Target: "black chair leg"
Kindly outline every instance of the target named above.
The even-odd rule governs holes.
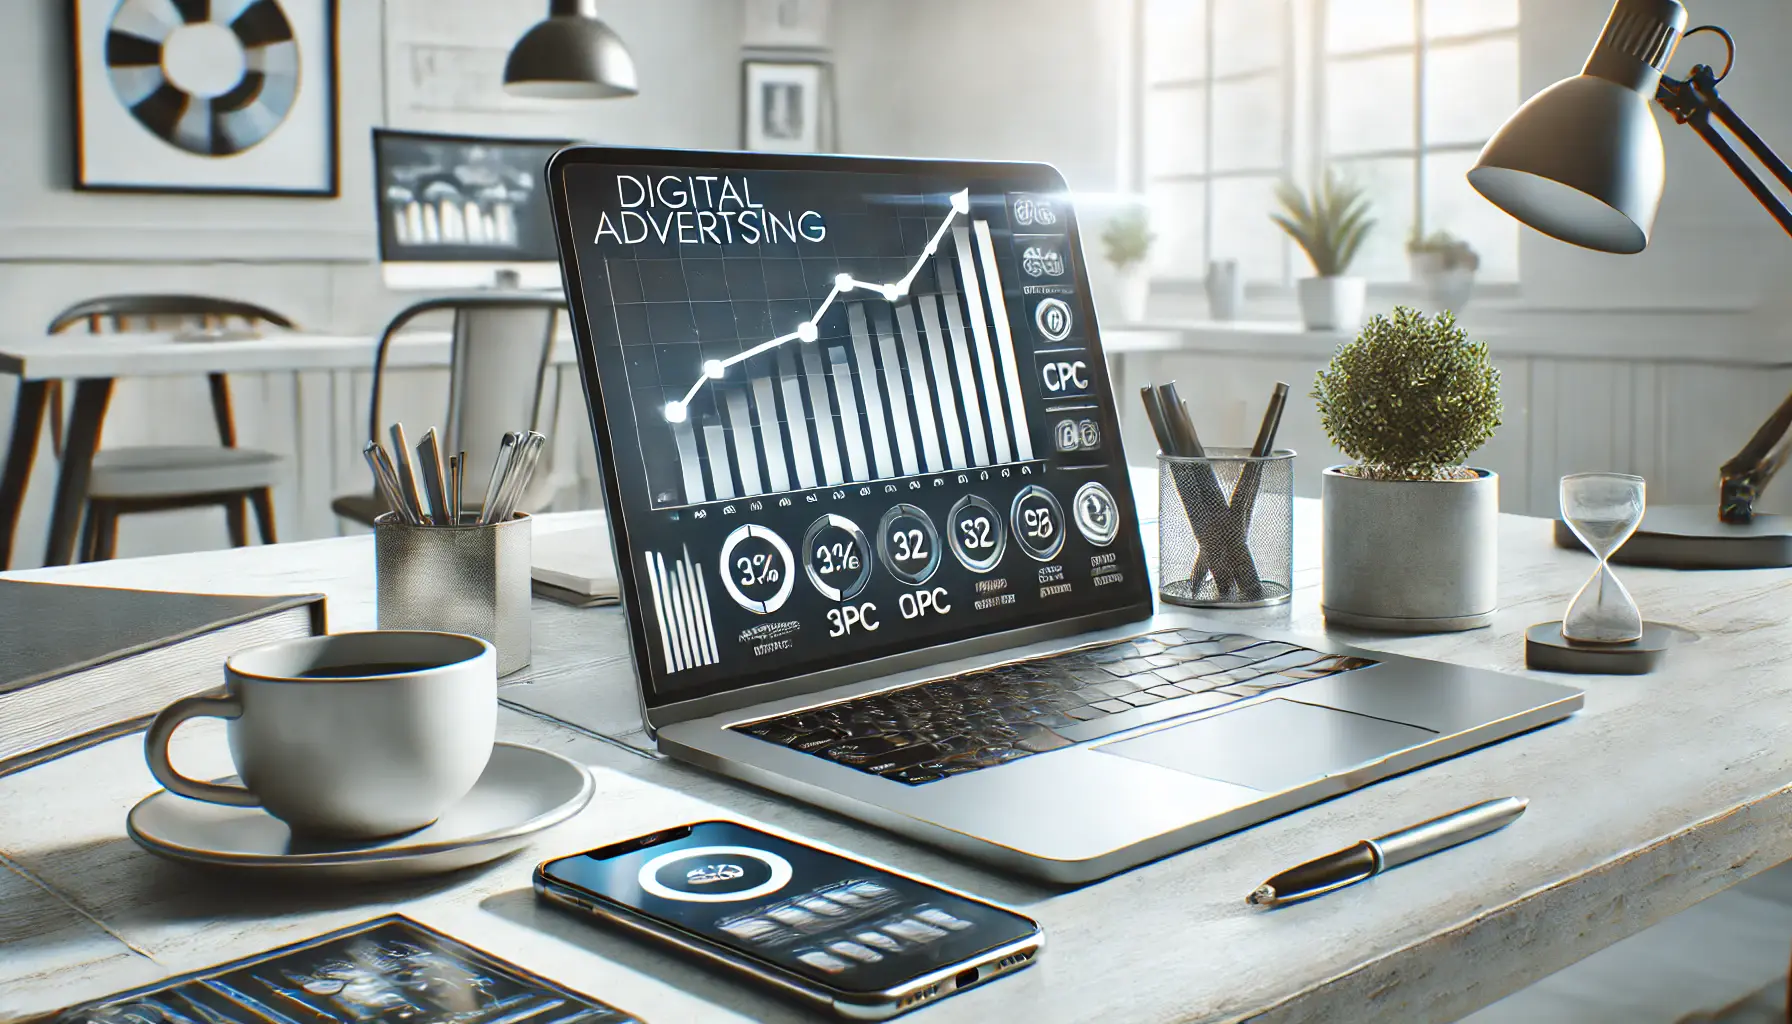
[[[97,538],[98,512],[95,502],[90,501],[86,507],[78,547],[78,560],[82,562],[90,562],[97,560]]]
[[[91,513],[97,521],[95,540],[95,560],[109,560],[116,557],[117,528],[120,512],[119,507],[110,502],[101,502],[93,504]]]
[[[246,501],[240,496],[234,496],[224,500],[231,547],[243,547],[248,546]]]
[[[254,510],[261,538],[263,544],[272,544],[277,543],[274,512],[272,500],[272,492],[270,488],[262,488],[251,492],[249,498]]]

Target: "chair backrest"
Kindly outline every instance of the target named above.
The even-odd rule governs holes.
[[[159,321],[177,320],[183,328],[211,329],[228,327],[233,320],[253,328],[266,324],[290,330],[296,329],[296,324],[282,314],[253,303],[207,296],[183,294],[130,294],[99,297],[79,302],[56,315],[47,327],[47,334],[63,334],[73,327],[85,324],[89,333],[141,331],[157,330]],[[236,446],[236,429],[227,379],[223,373],[207,374],[212,409],[220,443],[227,448]],[[61,381],[51,381],[47,395],[52,409],[57,411],[51,418],[52,447],[58,457],[62,455],[63,429]]]
[[[429,312],[453,312],[452,351],[447,415],[442,425],[444,454],[465,451],[468,458],[466,501],[478,502],[504,433],[525,428],[538,429],[559,313],[566,309],[564,298],[554,295],[502,292],[426,299],[401,311],[384,330],[376,353],[368,429],[369,437],[390,444],[379,410],[388,351],[395,336],[414,319]],[[413,443],[422,433],[414,428],[410,432]]]
[[[266,324],[295,330],[295,323],[283,315],[254,303],[205,296],[177,294],[137,294],[98,297],[80,302],[62,311],[49,323],[48,334],[58,334],[85,323],[90,333],[101,333],[107,325],[115,332],[153,328],[157,319],[176,319],[197,326],[221,326],[230,320],[240,320],[251,325]]]

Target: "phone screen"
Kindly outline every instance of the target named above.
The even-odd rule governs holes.
[[[541,869],[549,878],[823,985],[846,993],[875,993],[1035,934],[1038,926],[1023,916],[735,823],[715,821],[672,830],[664,842],[631,841],[550,862]]]

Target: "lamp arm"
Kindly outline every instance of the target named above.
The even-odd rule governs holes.
[[[1792,210],[1770,189],[1710,121],[1715,116],[1782,185],[1792,190],[1792,170],[1716,91],[1721,76],[1705,65],[1696,65],[1684,81],[1663,76],[1655,99],[1681,122],[1691,126],[1788,234],[1792,234]],[[1747,524],[1754,518],[1754,505],[1778,471],[1792,455],[1792,395],[1788,396],[1735,456],[1720,467],[1719,519],[1732,524]]]
[[[1742,158],[1710,121],[1713,116],[1740,139],[1744,145],[1774,176],[1782,186],[1792,190],[1792,170],[1717,92],[1719,79],[1709,66],[1697,64],[1683,81],[1663,75],[1655,99],[1680,122],[1690,125],[1717,154],[1783,229],[1792,235],[1792,212]]]

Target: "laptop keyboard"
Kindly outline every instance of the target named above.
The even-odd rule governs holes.
[[[1176,628],[920,683],[731,728],[770,742],[902,783],[920,785],[1110,735],[1134,727],[1202,711],[1284,687],[1376,664],[1371,659],[1323,653],[1293,644],[1241,635]]]

